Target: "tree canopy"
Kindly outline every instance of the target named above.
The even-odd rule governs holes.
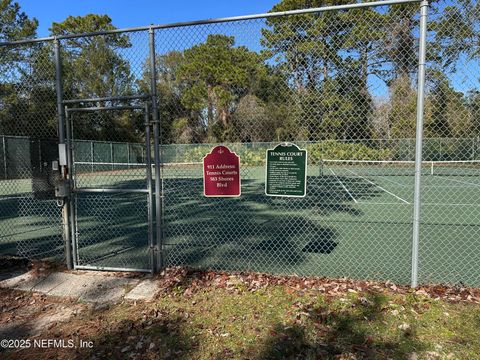
[[[247,40],[217,26],[205,27],[205,33],[192,31],[181,33],[189,39],[165,50],[161,30],[157,41],[156,74],[163,143],[291,141],[296,140],[314,141],[329,139],[349,141],[380,138],[409,138],[415,135],[416,107],[416,77],[418,50],[418,3],[265,18],[256,38]],[[473,73],[480,60],[480,4],[473,0],[455,0],[454,3],[434,3],[434,15],[429,22],[425,135],[433,137],[454,137],[480,135],[478,78]],[[62,40],[63,85],[66,98],[87,98],[150,93],[150,65],[147,46],[129,34],[116,33],[107,35],[77,37]],[[1,48],[0,68],[8,66],[12,78],[5,77],[0,84],[1,96],[0,122],[3,132],[34,134],[37,130],[23,131],[34,114],[40,114],[50,131],[55,128],[54,66],[51,43],[27,47]],[[111,113],[80,117],[75,130],[82,139],[142,141],[144,121],[138,114]],[[0,0],[1,41],[35,36],[38,22],[22,12],[17,4],[9,0]],[[50,26],[51,35],[58,36],[116,29],[108,15],[89,14],[85,16],[72,16]],[[281,0],[270,11],[280,11],[345,4],[351,0]],[[459,85],[453,79],[460,71],[469,72],[470,87]],[[460,69],[466,63],[470,64],[468,69]]]

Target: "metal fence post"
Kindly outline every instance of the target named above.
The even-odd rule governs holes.
[[[64,149],[65,147],[65,113],[63,103],[62,69],[61,50],[61,45],[59,39],[54,39],[54,46],[55,68],[56,73],[55,84],[56,84],[57,106],[58,128],[58,140]],[[71,204],[72,200],[69,196],[65,201],[62,207],[63,236],[65,244],[65,252],[67,267],[69,269],[73,269],[72,246],[72,237],[70,224],[71,222]],[[71,177],[69,164],[61,166],[62,178],[65,180]]]
[[[420,225],[421,197],[421,180],[422,158],[423,125],[424,115],[424,101],[425,79],[425,65],[427,22],[428,0],[423,0],[420,5],[420,25],[419,48],[418,71],[418,78],[416,122],[416,141],[415,164],[415,178],[414,193],[413,216],[412,256],[411,283],[411,287],[415,288],[418,284],[418,274],[419,240]]]
[[[152,118],[154,138],[154,152],[155,174],[155,201],[156,223],[156,248],[157,254],[154,266],[155,271],[162,269],[164,265],[163,260],[162,231],[162,198],[163,190],[161,184],[161,164],[159,142],[159,125],[160,121],[159,116],[157,100],[156,75],[155,35],[154,31],[151,27],[149,31],[150,67],[151,85],[152,111]]]
[[[149,246],[151,250],[150,256],[151,266],[151,271],[153,274],[156,270],[155,267],[156,259],[156,255],[153,250],[155,246],[153,234],[153,195],[152,178],[151,145],[151,133],[149,119],[149,111],[148,104],[145,104],[145,138],[146,160],[146,173],[147,177],[148,199],[148,238]]]

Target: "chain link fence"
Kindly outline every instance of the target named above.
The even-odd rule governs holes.
[[[432,150],[425,149],[423,158],[427,159],[436,149],[441,155],[441,160],[448,161],[459,160],[478,160],[478,144],[480,112],[480,78],[478,74],[480,63],[480,23],[480,2],[467,0],[454,4],[446,3],[431,9],[429,28],[429,52],[426,83],[427,99],[425,106],[425,120],[424,133],[426,137],[454,138],[454,140],[439,140]],[[422,180],[422,196],[421,207],[422,225],[420,229],[419,274],[419,282],[441,282],[447,278],[453,282],[479,285],[480,276],[475,269],[480,260],[479,225],[480,213],[478,203],[480,173],[475,161],[470,166],[459,166],[454,175],[439,178],[424,176]],[[472,139],[461,139],[465,136]]]
[[[156,30],[156,51],[160,62],[172,62],[176,56],[177,75],[182,81],[168,85],[169,68],[159,66],[160,98],[173,98],[162,94],[178,94],[179,99],[159,104],[165,109],[163,136],[164,156],[174,148],[176,158],[164,168],[164,248],[168,265],[188,265],[204,268],[263,271],[278,273],[388,279],[406,283],[410,279],[412,236],[413,169],[402,177],[401,193],[383,178],[360,174],[347,161],[334,168],[324,160],[412,160],[415,142],[389,139],[415,136],[415,96],[409,104],[401,103],[382,113],[381,101],[390,101],[395,86],[402,86],[414,93],[418,63],[418,43],[413,33],[418,31],[418,3],[336,11]],[[293,142],[308,151],[307,195],[303,198],[277,198],[265,196],[265,151],[284,141]],[[204,198],[201,159],[218,143],[226,144],[241,157],[242,196],[238,199]],[[408,131],[391,129],[389,133],[383,133],[382,115],[387,126],[402,126],[402,121],[410,121]],[[403,119],[407,107],[413,118]],[[187,142],[200,145],[174,145]]]
[[[55,78],[55,67],[50,56],[52,49],[50,42],[14,46],[0,47],[0,153],[1,157],[0,184],[0,255],[5,256],[19,256],[31,259],[46,258],[64,259],[64,247],[62,237],[62,221],[61,212],[54,199],[45,196],[45,185],[54,175],[50,167],[43,163],[41,159],[47,160],[52,153],[58,153],[57,142],[56,95],[54,82]]]
[[[480,167],[480,99],[479,2],[458,0],[454,3],[436,2],[429,7],[426,38],[425,89],[419,76],[421,8],[426,2],[406,1],[345,5],[317,10],[151,27],[143,29],[59,38],[62,63],[62,96],[65,102],[86,99],[77,106],[98,109],[71,115],[72,167],[71,176],[80,192],[75,195],[73,240],[76,264],[108,268],[147,268],[150,253],[157,251],[162,266],[186,265],[198,268],[392,280],[410,284],[418,250],[418,281],[480,285],[479,258],[480,213],[478,204]],[[7,144],[0,152],[0,192],[5,205],[0,210],[2,249],[26,248],[26,240],[9,234],[27,227],[18,225],[21,210],[43,209],[25,217],[46,231],[32,235],[31,240],[54,233],[56,237],[45,249],[62,250],[61,215],[54,199],[38,200],[29,184],[34,172],[32,160],[22,161],[7,148],[56,137],[57,107],[52,41],[0,48],[5,57],[1,79],[0,133]],[[265,196],[265,152],[283,142],[291,142],[308,151],[307,195],[301,199]],[[219,143],[227,146],[241,157],[242,196],[237,199],[203,197],[203,157]],[[147,189],[149,181],[155,182],[157,247],[148,246],[149,195],[127,192],[131,189]],[[159,117],[158,137],[148,138],[142,110],[98,110],[126,106],[141,106],[144,95],[151,95],[152,132]],[[422,168],[416,168],[418,114],[423,114]],[[415,244],[415,205],[420,204],[418,249]],[[271,11],[294,11],[281,1]],[[148,158],[159,157],[158,166],[149,167]],[[415,191],[415,175],[421,176],[421,187]],[[22,193],[23,206],[12,200]],[[26,254],[44,257],[41,251]],[[423,110],[417,99],[423,94]]]

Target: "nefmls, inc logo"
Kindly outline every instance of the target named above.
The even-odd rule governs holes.
[[[72,339],[64,340],[66,339],[35,339],[34,342],[34,347],[37,348],[75,348],[75,341]]]

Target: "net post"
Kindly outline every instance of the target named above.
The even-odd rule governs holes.
[[[421,195],[421,180],[423,128],[424,112],[425,73],[426,43],[428,3],[428,0],[423,0],[420,4],[420,24],[419,47],[418,63],[417,94],[416,129],[415,173],[413,217],[412,252],[411,275],[411,287],[415,289],[418,285],[418,270],[419,246]]]

